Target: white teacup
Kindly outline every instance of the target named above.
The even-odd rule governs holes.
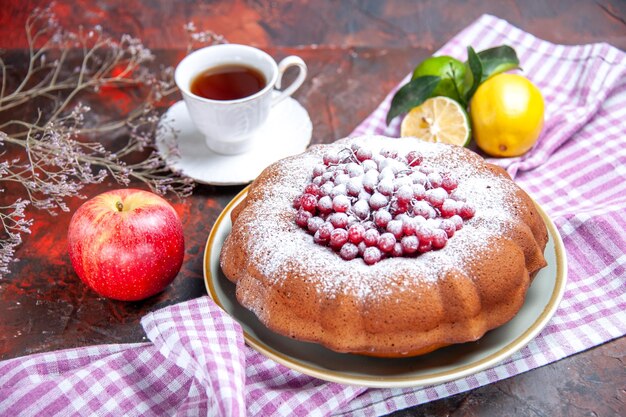
[[[277,65],[274,59],[263,51],[250,46],[234,44],[220,44],[199,49],[186,56],[177,66],[175,72],[175,81],[182,94],[191,118],[196,127],[205,137],[208,147],[215,152],[222,154],[236,154],[245,152],[253,145],[254,133],[266,120],[272,107],[289,96],[301,86],[307,76],[307,67],[303,60],[296,56],[288,56]],[[210,68],[220,67],[226,65],[242,65],[256,69],[265,77],[265,88],[249,96],[233,100],[217,100],[202,97],[191,92],[191,85],[196,76]],[[299,67],[299,72],[293,83],[277,94],[273,93],[280,88],[283,74],[291,66]]]

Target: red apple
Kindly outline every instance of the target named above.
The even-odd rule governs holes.
[[[150,192],[134,189],[120,189],[106,192],[87,201],[76,211],[70,222],[68,233],[69,254],[73,267],[82,281],[100,295],[113,299],[131,301],[144,299],[160,292],[173,281],[181,267],[184,255],[184,239],[181,221],[173,207],[164,199]]]

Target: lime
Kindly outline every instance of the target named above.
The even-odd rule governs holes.
[[[489,155],[499,157],[512,157],[524,154],[535,144],[542,130],[544,118],[544,101],[540,91],[535,85],[522,75],[502,73],[494,76],[486,80],[479,86],[470,103],[470,112],[474,133],[474,137],[478,146]]]
[[[421,62],[415,69],[412,76],[413,79],[423,76],[439,76],[441,80],[433,92],[431,96],[442,96],[449,97],[455,100],[459,101],[464,89],[464,84],[466,68],[462,62],[450,56],[438,56],[429,58]]]
[[[426,141],[452,144],[461,146],[465,146],[469,143],[471,136],[470,119],[460,103],[447,97],[438,96],[430,98],[420,105],[414,108],[406,115],[401,124],[401,136],[413,136]]]

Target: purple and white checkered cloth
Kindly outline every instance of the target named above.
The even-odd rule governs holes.
[[[0,362],[0,415],[129,415],[233,415],[378,415],[462,392],[533,369],[626,334],[626,137],[626,53],[606,44],[563,46],[543,41],[487,14],[459,34],[437,52],[465,59],[467,44],[478,50],[506,43],[517,50],[525,75],[541,88],[547,104],[545,128],[537,145],[521,158],[498,160],[549,214],[563,237],[569,262],[568,281],[564,298],[555,316],[539,336],[504,363],[460,380],[425,388],[369,389],[326,382],[295,372],[263,356],[245,345],[240,326],[206,297],[171,306],[145,316],[142,323],[150,343],[97,346],[34,355]],[[398,120],[386,127],[384,120],[393,92],[352,134],[375,133],[398,136]]]

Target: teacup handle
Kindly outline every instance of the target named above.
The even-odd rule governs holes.
[[[282,78],[285,72],[289,67],[296,66],[299,68],[299,72],[296,78],[288,87],[281,91],[279,95],[273,98],[272,102],[272,106],[277,104],[295,92],[303,83],[307,75],[307,67],[304,61],[298,56],[291,55],[281,60],[278,66],[278,78],[275,85],[276,89],[281,89]]]

